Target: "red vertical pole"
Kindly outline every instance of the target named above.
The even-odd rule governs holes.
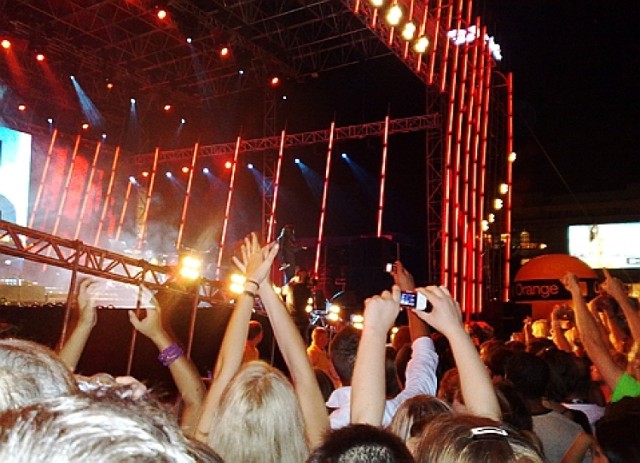
[[[74,148],[72,154],[70,162],[70,166],[68,171],[57,215],[55,221],[52,233],[53,235],[57,235],[61,219],[64,212],[64,208],[66,203],[66,200],[72,177],[79,146],[81,140],[81,136],[77,135]]]
[[[333,120],[330,126],[329,141],[326,157],[325,173],[321,208],[317,243],[314,270],[314,275],[318,275],[320,260],[322,244],[324,236],[324,228],[328,195],[329,179],[331,167],[331,160],[334,140],[335,122]]]
[[[435,28],[434,33],[432,38],[432,44],[431,46],[429,68],[427,76],[427,80],[430,86],[434,84],[434,75],[436,58],[440,32],[442,13],[442,0],[438,0],[436,8],[435,17]],[[447,40],[445,37],[445,41]]]
[[[39,208],[44,188],[44,184],[47,177],[48,172],[53,154],[53,152],[58,133],[58,129],[54,129],[52,135],[47,153],[45,162],[39,184],[35,200],[33,204],[29,221],[29,227],[33,228],[35,219],[35,215]]]
[[[131,193],[133,182],[129,180],[127,183],[127,187],[124,200],[123,205],[119,219],[117,229],[114,237],[115,241],[119,241],[128,205]]]
[[[177,240],[176,243],[176,249],[180,251],[183,235],[186,219],[190,198],[195,168],[199,146],[199,143],[196,143],[194,147],[192,159],[190,168],[190,172],[187,184],[186,193],[183,205]]]
[[[377,236],[379,239],[382,235],[383,216],[385,195],[386,176],[388,149],[389,119],[389,114],[385,118],[385,122],[383,138],[383,143],[382,158],[380,180],[380,185],[378,209],[377,226]]]
[[[225,211],[222,230],[216,270],[216,278],[220,280],[223,253],[226,242],[230,212],[233,196],[235,185],[236,173],[237,169],[239,152],[241,143],[241,137],[238,135],[236,142],[234,153],[232,169]]]
[[[281,135],[281,138],[275,177],[274,184],[273,198],[271,207],[267,237],[267,242],[270,242],[274,240],[275,231],[275,214],[276,214],[280,180],[283,158],[286,132],[283,128]]]
[[[510,276],[511,243],[512,225],[511,221],[512,213],[513,161],[510,154],[514,151],[513,136],[513,74],[508,72],[507,79],[507,152],[507,184],[508,190],[506,194],[505,229],[505,233],[507,238],[505,244],[505,252],[503,297],[503,301],[508,301],[509,297]]]
[[[149,182],[147,192],[144,209],[142,220],[138,234],[137,246],[136,246],[138,250],[142,249],[144,242],[147,229],[148,215],[152,196],[154,188],[160,149],[158,146],[155,150],[153,164]]]
[[[90,192],[92,187],[93,180],[97,166],[98,161],[102,143],[99,141],[96,146],[88,180],[85,186],[79,214],[74,235],[74,239],[78,239],[83,223],[83,219]]]
[[[110,177],[107,189],[105,196],[97,231],[96,236],[94,240],[94,246],[98,246],[99,241],[106,217],[108,209],[111,199],[114,181],[119,158],[120,150],[119,145],[115,150],[113,162],[112,164]]]

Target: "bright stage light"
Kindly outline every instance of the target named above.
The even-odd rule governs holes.
[[[182,173],[186,173],[185,174],[189,172],[190,170],[190,168],[185,166],[184,165],[181,169]]]
[[[186,40],[187,43],[190,44],[192,43],[192,39],[191,37],[187,37]]]
[[[54,121],[53,118],[48,118],[47,121],[49,124],[53,124]]]
[[[401,34],[404,40],[409,41],[410,41],[414,38],[417,28],[414,22],[407,22],[404,26]]]
[[[347,153],[342,153],[341,155],[342,159],[348,159],[348,157]]]
[[[102,133],[101,136],[101,137],[104,141],[105,139],[106,141],[107,135],[106,133]]]
[[[169,104],[165,104],[163,108],[165,112],[167,112],[171,110],[172,108],[173,107]]]
[[[244,285],[246,278],[242,275],[234,273],[230,275],[229,280],[230,278],[229,288],[228,286],[230,292],[236,294],[241,294],[244,290]]]
[[[273,77],[272,77],[270,81],[270,85],[273,87],[275,87],[279,86],[280,82],[280,81],[279,77],[275,76]]]
[[[186,124],[186,122],[187,122],[185,118],[181,118],[180,123],[182,124]]]
[[[487,221],[490,223],[494,223],[496,217],[494,213],[489,213],[487,217]]]
[[[226,169],[230,169],[232,166],[232,162],[230,161],[226,161],[224,165]]]
[[[489,230],[489,224],[487,220],[482,220],[481,223],[482,231],[486,231],[485,232]]]
[[[2,47],[2,48],[7,49],[11,48],[11,44],[10,40],[7,39],[3,39],[0,43]]]
[[[287,100],[287,96],[285,95],[283,95],[282,98],[283,100]]]
[[[425,36],[423,36],[418,38],[415,42],[413,47],[414,51],[418,53],[425,53],[429,45],[429,39]]]
[[[370,0],[371,5],[375,7],[375,8],[379,8],[380,7],[384,4],[384,0]]]
[[[499,187],[499,190],[500,194],[505,194],[509,191],[509,187],[508,184],[504,183],[501,183]]]
[[[132,184],[136,184],[137,182],[135,177],[133,176],[129,176],[129,182]]]
[[[73,81],[77,80],[75,79],[77,78],[73,75],[70,75],[70,79]]]
[[[89,124],[87,123],[83,123],[82,125],[82,129],[84,130],[88,130],[89,128]]]
[[[108,82],[106,85],[107,89],[109,90],[113,89],[114,85],[112,82]]]
[[[209,174],[210,172],[210,170],[206,167],[202,169],[202,172],[205,174]]]
[[[169,171],[165,173],[165,174],[167,178],[172,178],[173,176],[173,174]]]
[[[243,69],[239,69],[238,72],[238,73],[240,76],[244,75],[244,71]]]
[[[149,172],[147,171],[143,171],[141,175],[145,178],[149,177]]]
[[[254,167],[255,166],[251,163],[250,163],[247,165],[248,169],[253,169]]]
[[[296,163],[294,164],[300,164],[301,162],[302,161],[298,158],[295,158],[294,162]]]
[[[180,276],[185,279],[190,280],[195,280],[200,277],[202,264],[202,260],[194,256],[187,255],[182,257],[180,261],[179,272]]]
[[[41,53],[37,53],[36,56],[36,60],[40,62],[43,62],[45,59],[45,55]]]
[[[136,103],[136,99],[135,98],[131,98],[130,101],[130,102],[132,105]]]
[[[494,209],[497,210],[501,210],[503,207],[504,203],[502,199],[501,198],[497,198],[495,199],[494,200]]]
[[[229,56],[230,52],[230,51],[228,47],[222,47],[219,53],[220,57],[225,58]]]
[[[511,152],[508,156],[508,161],[511,162],[511,163],[516,161],[517,156],[516,152]]]
[[[385,17],[388,24],[392,26],[397,26],[400,22],[403,16],[402,8],[398,5],[394,5],[389,8]]]
[[[18,106],[18,110],[22,112],[26,111],[26,105],[24,104],[19,104]]]
[[[168,14],[166,10],[161,8],[161,9],[158,10],[156,16],[157,14],[158,19],[162,20],[166,19]]]

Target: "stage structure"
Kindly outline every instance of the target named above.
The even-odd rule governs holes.
[[[148,113],[167,98],[200,111],[216,99],[257,86],[277,72],[281,79],[302,79],[360,62],[393,55],[428,87],[425,115],[410,119],[431,118],[436,122],[425,134],[427,217],[429,260],[427,264],[429,282],[446,285],[469,314],[479,311],[487,300],[506,300],[509,284],[513,142],[513,76],[497,72],[501,52],[480,18],[473,15],[473,0],[399,0],[379,7],[367,0],[330,0],[312,3],[279,0],[238,2],[173,0],[170,4],[173,22],[161,24],[144,4],[108,0],[91,9],[82,8],[75,0],[19,0],[11,12],[16,37],[29,45],[29,21],[58,27],[48,43],[53,56],[73,56],[80,65],[77,74],[112,125],[122,130],[128,123],[118,104],[136,89],[148,98],[139,111]],[[181,150],[156,150],[153,164],[147,154],[121,159],[117,167],[134,164],[148,168],[171,159],[202,160],[218,149],[236,157],[256,149],[271,152],[264,157],[263,222],[265,238],[273,234],[277,216],[277,189],[283,153],[297,141],[301,143],[327,143],[330,157],[332,140],[340,140],[341,129],[337,127],[317,132],[292,135],[277,127],[276,108],[265,102],[265,138],[208,146],[204,143]],[[72,209],[76,220],[83,221],[82,209],[95,210],[95,204],[66,204],[75,171],[90,172],[87,160],[91,153],[113,152],[105,147],[89,150],[77,137],[73,152],[46,169],[63,174],[66,182],[38,195],[38,211],[52,211],[50,197],[63,198],[53,218],[40,216],[44,224],[54,222],[53,231],[58,231],[64,210]],[[137,186],[129,181],[126,189],[146,198],[138,222],[138,248],[144,241],[154,182],[148,177]],[[127,211],[127,205],[113,201],[99,235],[120,235],[115,210]],[[383,234],[385,162],[381,163],[376,234]],[[31,90],[34,108],[49,111],[52,101],[43,84]],[[238,52],[238,62],[232,63],[210,51],[221,48],[220,36]],[[500,270],[488,269],[484,256],[489,244],[500,254]],[[13,100],[8,97],[0,105],[4,121],[15,121],[20,116],[9,105]],[[394,132],[394,120],[377,123],[375,135],[385,139]],[[185,197],[177,242],[181,242],[189,206],[190,190]],[[115,75],[127,77],[105,90],[104,71],[108,67]],[[241,53],[250,53],[246,78],[237,79]],[[56,94],[55,104],[79,114],[63,93]],[[141,133],[147,150],[162,143],[153,140],[153,132]],[[26,72],[39,78],[43,73],[32,60],[25,67]],[[228,193],[225,233],[228,226],[233,184]],[[91,185],[82,183],[85,192],[97,190],[98,178]],[[94,203],[106,207],[101,189]],[[23,124],[30,124],[33,111],[21,119]],[[52,138],[51,147],[60,145],[60,136]],[[391,13],[396,14],[397,23],[390,24]],[[86,24],[100,25],[88,32]],[[420,51],[415,48],[420,43],[427,46]],[[109,57],[121,57],[115,62],[108,62]],[[324,178],[328,187],[329,167]],[[413,37],[406,36],[412,25]]]

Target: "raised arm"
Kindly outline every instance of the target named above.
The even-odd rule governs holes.
[[[275,293],[268,275],[259,285],[259,295],[269,316],[275,337],[290,373],[295,393],[300,404],[305,425],[305,433],[311,447],[315,447],[321,443],[324,435],[329,426],[329,421],[324,400],[306,352],[306,346],[294,322],[279,296]],[[265,258],[272,262],[275,254],[269,254],[269,250],[277,252],[278,247],[273,243],[264,248],[262,252],[268,254]]]
[[[627,294],[620,280],[611,276],[607,269],[603,269],[605,277],[604,288],[618,303],[622,309],[626,318],[632,336],[635,342],[640,342],[640,313],[636,309]]]
[[[243,352],[257,288],[270,271],[271,264],[278,248],[274,246],[269,247],[265,257],[261,251],[255,232],[245,238],[241,249],[243,261],[247,263],[245,268],[247,277],[244,287],[244,292],[239,295],[233,312],[228,323],[215,367],[213,380],[206,397],[197,428],[196,438],[205,443],[211,426],[213,414],[218,405],[222,393],[242,364]],[[234,257],[234,262],[239,263],[240,261]]]
[[[365,301],[364,326],[356,357],[352,381],[350,414],[351,413],[351,424],[368,424],[376,426],[382,426],[385,404],[385,356],[387,335],[393,324],[400,310],[400,290],[399,286],[394,286],[392,292],[386,291]]]
[[[97,313],[95,297],[91,292],[90,286],[96,282],[87,278],[80,282],[77,301],[78,313],[78,320],[76,325],[59,352],[59,356],[66,365],[74,372],[93,328],[97,322]]]
[[[458,304],[452,298],[448,290],[443,287],[430,286],[416,289],[426,296],[433,307],[431,312],[413,310],[419,317],[448,338],[460,376],[461,390],[468,411],[475,415],[501,420],[501,412],[492,382],[487,369],[482,361],[472,340],[464,329],[461,311]]]
[[[572,346],[566,337],[565,334],[568,328],[564,326],[563,321],[573,316],[573,312],[569,307],[562,305],[556,305],[551,314],[551,335],[554,343],[558,349],[568,352],[573,352]]]
[[[588,356],[600,372],[607,385],[613,390],[616,386],[624,371],[616,365],[610,355],[608,347],[603,338],[598,324],[589,311],[585,300],[582,294],[578,279],[575,274],[569,272],[563,277],[563,282],[568,291],[571,293],[577,326],[580,334],[580,337]]]
[[[399,287],[401,291],[413,291],[415,288],[415,284],[414,279],[410,272],[403,266],[402,262],[398,260],[394,264],[394,268],[391,274],[394,278],[395,284]],[[407,314],[411,340],[412,342],[421,337],[428,336],[429,332],[428,325],[424,322],[412,312],[408,310]]]
[[[191,359],[187,357],[175,341],[162,326],[161,317],[161,307],[156,302],[155,309],[146,309],[146,317],[142,320],[138,318],[133,310],[129,310],[129,320],[136,330],[151,340],[160,352],[159,359],[169,370],[184,403],[184,409],[181,416],[180,422],[184,433],[190,436],[194,435],[197,422],[205,395],[205,386],[195,365]]]

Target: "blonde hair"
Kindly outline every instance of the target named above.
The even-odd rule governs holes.
[[[221,396],[219,405],[214,414],[207,443],[226,461],[241,461],[245,463],[270,462],[276,463],[283,462],[299,463],[307,458],[309,450],[305,437],[304,424],[300,407],[292,386],[285,376],[278,370],[261,361],[252,361],[244,365],[230,382]]]
[[[518,432],[490,419],[471,415],[458,414],[449,416],[441,416],[427,424],[414,453],[417,462],[440,463],[544,463],[544,458],[532,444]],[[481,430],[495,430],[495,432],[477,432]]]
[[[387,429],[399,437],[406,443],[412,436],[412,429],[416,423],[425,422],[438,417],[443,414],[448,415],[453,413],[451,406],[443,400],[429,395],[422,394],[413,397],[406,400],[400,405]]]

